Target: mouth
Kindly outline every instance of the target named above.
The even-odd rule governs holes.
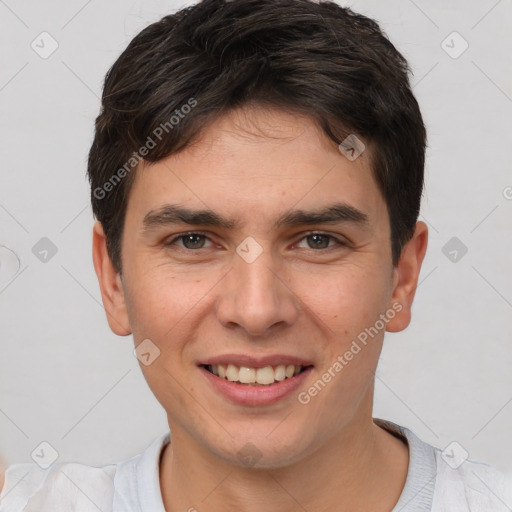
[[[220,378],[235,384],[239,384],[243,386],[251,386],[260,387],[271,386],[283,381],[298,376],[312,367],[312,365],[300,365],[288,364],[268,365],[263,367],[257,368],[246,366],[239,366],[232,364],[202,364],[200,366],[210,373]]]
[[[275,354],[257,357],[246,354],[221,354],[199,362],[198,367],[212,390],[217,396],[221,396],[236,404],[244,407],[269,406],[291,397],[300,388],[304,386],[312,373],[314,366],[310,360],[284,354]]]

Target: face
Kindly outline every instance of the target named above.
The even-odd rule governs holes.
[[[277,467],[295,463],[371,418],[373,382],[385,330],[399,330],[406,324],[411,297],[403,287],[399,269],[392,266],[389,223],[386,205],[371,174],[370,147],[351,162],[310,120],[280,111],[249,108],[232,112],[208,127],[197,142],[178,154],[138,170],[129,198],[122,247],[123,278],[103,260],[102,267],[110,269],[101,276],[99,257],[94,258],[101,284],[110,274],[117,285],[101,285],[112,329],[119,334],[133,333],[136,346],[145,340],[153,362],[140,366],[151,389],[166,411],[174,442],[193,443],[210,456],[240,464],[245,455],[253,454],[259,467]],[[100,253],[98,237],[95,252]]]

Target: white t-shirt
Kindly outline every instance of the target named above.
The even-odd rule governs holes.
[[[142,453],[126,461],[97,468],[77,463],[63,463],[55,464],[44,470],[34,463],[15,464],[6,469],[4,488],[0,494],[0,512],[165,512],[159,485],[159,460],[162,449],[171,440],[168,432],[158,438]],[[512,473],[503,473],[483,463],[467,459],[462,463],[464,452],[456,445],[444,452],[422,441],[407,429],[388,421],[374,419],[376,423],[400,438],[405,439],[409,446],[409,465],[406,483],[398,502],[391,512],[510,512],[512,508]]]

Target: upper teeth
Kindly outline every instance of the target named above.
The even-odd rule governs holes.
[[[297,365],[279,365],[274,367],[268,366],[261,368],[252,368],[243,366],[239,367],[232,364],[225,365],[219,364],[217,365],[211,365],[208,367],[213,374],[233,382],[240,382],[246,384],[258,384],[267,385],[272,384],[276,381],[280,381],[298,374],[302,370],[303,366]]]

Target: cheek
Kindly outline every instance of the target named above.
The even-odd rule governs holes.
[[[319,319],[327,330],[329,338],[344,339],[356,336],[360,331],[373,325],[387,306],[390,296],[390,279],[386,280],[383,272],[373,271],[370,266],[360,267],[352,266],[351,268],[345,267],[339,267],[326,273],[302,275],[296,282],[294,289],[312,315]]]
[[[322,382],[318,383],[317,390],[323,390],[324,383],[328,390],[320,392],[313,408],[320,414],[323,407],[337,411],[347,411],[355,408],[366,392],[375,372],[381,350],[384,330],[380,315],[385,312],[390,297],[390,286],[384,272],[367,266],[363,268],[346,266],[332,273],[329,277],[309,276],[308,296],[303,300],[313,315],[321,320],[318,324],[323,331],[321,356],[321,364],[317,376]],[[312,395],[318,391],[313,388]],[[302,284],[308,284],[303,279]]]
[[[301,390],[300,401],[308,412],[308,419],[313,429],[335,431],[345,425],[371,393],[371,387],[382,347],[383,332],[382,321],[376,326],[381,314],[385,312],[390,294],[388,281],[381,276],[386,274],[365,267],[364,271],[354,268],[349,271],[345,268],[331,275],[330,279],[316,279],[309,277],[310,285],[316,282],[317,286],[311,286],[305,302],[312,314],[320,319],[324,334],[322,341],[322,360],[314,379],[307,388]]]
[[[166,345],[166,349],[171,347],[170,339],[179,339],[178,333],[188,326],[188,330],[199,312],[202,308],[216,282],[215,276],[199,276],[193,272],[179,273],[166,269],[164,265],[144,271],[131,273],[132,277],[129,288],[129,312],[134,338],[136,343],[145,338],[153,338]]]
[[[145,272],[131,274],[129,312],[135,346],[149,338],[159,350],[158,357],[149,365],[139,364],[147,384],[166,411],[183,411],[190,407],[190,395],[195,396],[194,382],[189,379],[190,367],[190,357],[186,357],[186,352],[195,346],[196,334],[206,313],[204,308],[208,306],[208,298],[216,280],[176,273],[172,273],[162,265]]]

